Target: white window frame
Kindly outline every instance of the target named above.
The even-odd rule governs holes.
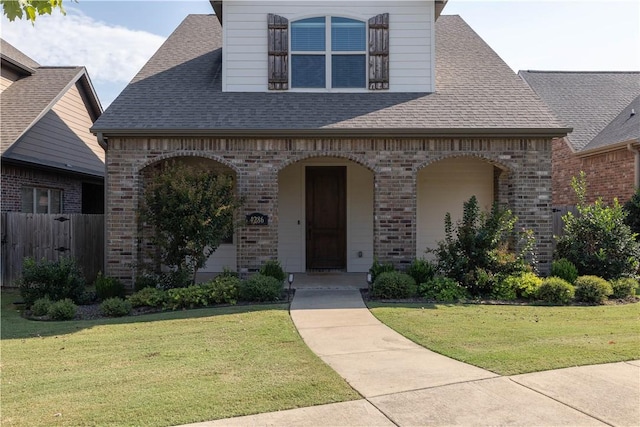
[[[31,213],[37,213],[38,200],[37,199],[39,191],[47,191],[47,214],[52,213],[51,205],[52,201],[52,192],[58,192],[60,201],[59,212],[53,212],[54,214],[63,213],[63,199],[64,191],[60,189],[55,189],[39,187],[23,186],[23,191],[26,189],[30,189],[32,194]],[[21,211],[24,212],[25,211],[24,206],[21,206]],[[22,200],[22,193],[21,195],[21,202]]]
[[[361,92],[369,92],[368,88],[369,84],[369,75],[367,65],[369,60],[367,47],[369,42],[368,37],[368,21],[354,17],[339,15],[313,15],[300,18],[290,21],[290,33],[288,50],[289,54],[288,61],[290,65],[288,70],[289,88],[289,92],[344,92],[348,93]],[[332,88],[332,55],[364,55],[365,61],[365,86],[362,88]],[[364,23],[365,27],[365,50],[361,51],[332,51],[331,17],[348,18]],[[293,55],[315,55],[319,56],[324,55],[325,59],[325,88],[297,88],[293,87]],[[298,21],[311,18],[325,17],[325,51],[292,51],[293,35],[293,24]]]

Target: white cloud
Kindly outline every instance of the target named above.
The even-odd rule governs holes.
[[[166,39],[147,32],[128,29],[124,27],[105,24],[74,10],[68,10],[66,16],[56,13],[50,16],[38,16],[35,26],[26,21],[9,22],[3,15],[2,20],[2,38],[42,65],[51,66],[73,66],[80,65],[86,67],[92,80],[96,85],[114,83],[128,83]]]

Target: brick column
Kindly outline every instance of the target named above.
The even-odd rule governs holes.
[[[404,269],[415,258],[416,246],[416,200],[415,196],[416,186],[415,177],[411,167],[403,165],[400,161],[392,159],[381,153],[379,167],[374,178],[374,256],[381,262],[392,262],[398,269]]]

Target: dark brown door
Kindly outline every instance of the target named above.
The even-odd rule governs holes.
[[[306,167],[306,219],[307,223],[306,232],[306,269],[346,269],[346,166],[337,167]]]

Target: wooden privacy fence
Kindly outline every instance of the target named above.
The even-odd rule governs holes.
[[[92,283],[99,271],[104,271],[104,215],[72,214],[34,214],[7,212],[1,214],[1,226],[2,250],[0,267],[3,287],[15,286],[15,282],[21,275],[24,257],[31,257],[37,260],[45,259],[54,261],[62,257],[73,257],[84,273],[87,283]]]
[[[552,212],[553,210],[553,236],[560,236],[564,235],[564,222],[562,218],[567,212],[571,212],[575,215],[578,213],[576,206],[559,206],[557,207],[553,207]]]

